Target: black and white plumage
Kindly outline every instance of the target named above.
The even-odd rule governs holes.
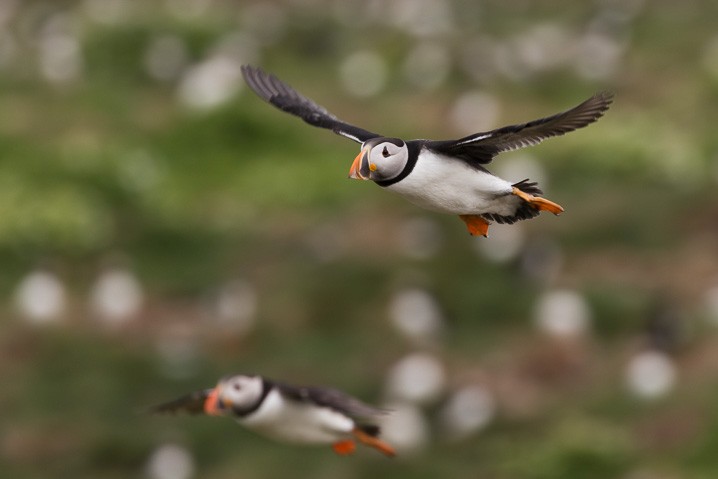
[[[526,180],[513,184],[490,173],[485,167],[499,153],[535,145],[547,138],[558,136],[586,126],[600,118],[610,106],[614,96],[607,92],[598,93],[570,110],[545,118],[474,134],[455,140],[438,141],[421,139],[405,141],[401,139],[385,137],[344,122],[276,77],[255,67],[244,65],[241,70],[247,84],[263,99],[280,109],[301,118],[311,125],[327,129],[362,144],[361,151],[352,164],[349,176],[354,179],[371,180],[380,186],[399,194],[413,203],[430,210],[459,215],[472,235],[487,235],[489,222],[512,223],[537,216],[542,209],[559,215],[563,210],[561,206],[541,197],[542,192],[536,183]]]
[[[395,455],[393,448],[378,438],[380,429],[375,422],[379,416],[384,415],[387,411],[370,406],[347,394],[333,388],[306,386],[296,386],[258,376],[236,375],[221,379],[215,388],[200,390],[151,408],[152,413],[172,413],[181,412],[231,417],[249,429],[280,441],[303,444],[332,444],[338,454],[349,454],[355,450],[354,439],[377,449],[389,456]]]

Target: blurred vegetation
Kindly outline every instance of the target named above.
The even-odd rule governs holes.
[[[713,129],[718,120],[718,3],[711,1],[498,2],[302,0],[244,2],[225,0],[163,0],[9,1],[0,1],[0,287],[4,294],[0,349],[0,477],[144,478],[151,451],[166,441],[184,445],[196,461],[195,477],[473,477],[531,479],[627,478],[634,479],[708,478],[718,473],[717,337],[703,309],[706,290],[718,283],[718,141]],[[391,136],[449,138],[466,134],[450,119],[454,103],[467,91],[488,93],[502,106],[492,126],[525,121],[566,109],[601,88],[616,91],[616,104],[598,124],[528,151],[545,170],[547,196],[567,207],[560,219],[544,215],[522,225],[526,245],[519,256],[501,264],[488,260],[457,219],[424,212],[371,185],[345,179],[357,145],[276,111],[253,96],[231,69],[227,98],[202,108],[185,99],[183,87],[192,70],[217,55],[264,66],[347,121]],[[446,367],[449,389],[477,376],[497,393],[498,413],[488,427],[459,442],[444,441],[435,417],[444,397],[424,408],[433,432],[429,448],[391,462],[366,450],[351,458],[336,457],[327,448],[301,448],[271,443],[225,420],[146,417],[144,407],[211,384],[228,372],[256,372],[297,382],[331,384],[372,402],[381,402],[386,371],[403,356],[418,349],[436,355]],[[117,328],[101,324],[88,309],[88,294],[99,272],[116,263],[136,273],[146,297],[141,313]],[[400,335],[388,320],[387,303],[403,287],[421,287],[434,295],[446,319],[442,336],[428,345],[417,345]],[[583,293],[593,315],[589,333],[575,340],[555,339],[538,330],[532,320],[539,295],[559,287]],[[668,335],[660,348],[674,360],[679,376],[674,390],[649,402],[634,398],[624,386],[624,369],[631,356]],[[69,299],[59,321],[46,325],[30,325],[16,308],[16,288],[27,274],[41,268],[62,279]],[[237,277],[252,284],[257,296],[256,326],[246,333],[223,329],[207,310],[218,288]],[[345,88],[341,66],[357,51],[370,51],[385,63],[386,81],[376,96],[358,97]],[[418,87],[405,71],[405,57],[422,41],[442,45],[450,58],[446,78],[431,88]],[[605,41],[553,66],[534,65],[531,60],[567,54],[556,49],[533,50],[529,33],[547,25],[564,33],[569,45],[592,33]],[[165,36],[182,45],[177,71],[159,79],[147,65],[150,45]],[[427,221],[437,233],[437,247],[425,256],[407,253],[407,221]],[[558,248],[557,270],[536,276],[526,272],[527,256]],[[678,312],[674,324],[651,327],[659,297]],[[581,67],[581,58],[598,61],[607,54],[610,65]],[[478,55],[491,45],[494,65]],[[519,155],[504,155],[492,165],[495,169]]]

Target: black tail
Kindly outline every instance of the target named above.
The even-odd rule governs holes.
[[[500,224],[512,224],[518,221],[529,219],[539,215],[539,210],[527,203],[523,202],[517,208],[513,215],[507,216],[494,213],[487,213],[480,215],[485,219],[489,221],[494,221]],[[539,196],[543,194],[542,190],[538,186],[538,182],[533,182],[528,179],[525,179],[512,185],[514,187],[528,194]]]
[[[538,183],[529,181],[529,179],[525,179],[512,185],[513,186],[526,193],[534,195],[542,195],[543,191],[538,187]]]
[[[358,428],[363,432],[373,437],[378,437],[381,431],[380,427],[375,425],[359,425]]]

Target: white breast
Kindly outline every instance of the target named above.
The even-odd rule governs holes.
[[[483,171],[472,168],[463,161],[437,154],[423,148],[415,167],[409,175],[400,181],[386,188],[399,194],[418,206],[438,212],[454,214],[480,214],[485,213],[514,214],[516,203],[510,195],[512,188],[511,183]]]
[[[277,440],[289,442],[322,444],[331,443],[341,439],[350,433],[355,425],[352,419],[336,411],[308,403],[302,403],[286,399],[275,388],[266,397],[259,409],[245,418],[236,419],[242,424],[250,429]]]

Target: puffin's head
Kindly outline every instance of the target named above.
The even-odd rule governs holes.
[[[237,410],[241,410],[249,408],[256,404],[261,399],[263,391],[263,381],[261,377],[257,376],[235,375],[221,380],[213,390],[211,390],[205,401],[204,409],[207,414],[212,415],[228,415]]]
[[[400,139],[379,137],[368,140],[363,143],[361,151],[354,161],[349,172],[349,177],[353,179],[381,181],[389,180],[399,175],[404,168],[409,158],[408,149],[404,141]]]

